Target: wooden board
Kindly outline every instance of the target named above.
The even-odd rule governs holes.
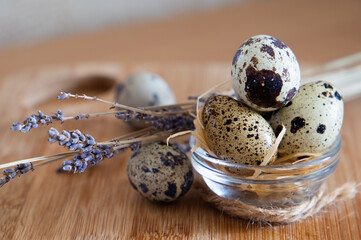
[[[186,195],[174,203],[166,204],[159,204],[148,201],[133,190],[128,181],[125,168],[129,152],[126,152],[103,162],[81,174],[58,174],[54,172],[60,163],[53,163],[37,169],[8,183],[0,189],[0,239],[361,239],[361,193],[352,199],[329,206],[316,216],[299,223],[269,226],[230,217],[218,211],[211,205],[202,201],[198,192],[193,189]],[[60,90],[83,92],[112,100],[115,86],[123,77],[137,70],[149,70],[159,74],[165,78],[176,92],[178,101],[184,101],[188,95],[196,95],[229,77],[229,64],[138,64],[102,63],[93,65],[87,64],[55,67],[51,69],[32,69],[4,79],[0,86],[1,117],[0,128],[0,143],[3,147],[0,152],[0,162],[4,163],[14,160],[65,151],[61,147],[47,142],[47,125],[25,134],[10,131],[9,127],[13,121],[23,120],[26,116],[41,109],[48,113],[53,112],[61,107],[66,114],[106,111],[108,106],[92,102],[76,101],[63,102],[54,100]],[[332,189],[348,181],[361,182],[359,171],[361,142],[361,114],[360,109],[361,97],[345,104],[344,126],[341,133],[343,142],[340,165],[336,171],[327,181],[327,185]],[[63,125],[53,124],[58,129],[78,129],[91,134],[101,141],[115,137],[125,131],[129,131],[126,125],[113,117],[105,117],[97,119],[67,122]]]

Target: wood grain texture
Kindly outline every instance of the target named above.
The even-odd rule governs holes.
[[[129,152],[125,152],[110,160],[106,160],[82,174],[56,174],[57,163],[47,165],[12,181],[1,188],[0,197],[2,204],[0,218],[0,239],[179,239],[324,239],[361,239],[361,228],[358,224],[361,220],[361,193],[351,200],[340,202],[328,207],[316,216],[299,223],[269,226],[230,217],[218,211],[211,205],[202,201],[199,194],[194,190],[174,203],[160,204],[150,202],[134,191],[128,182],[125,168]],[[138,64],[136,65],[119,65],[119,72],[113,71],[115,81],[138,69],[145,69],[156,72],[163,76],[176,91],[178,100],[183,101],[187,95],[200,93],[229,76],[229,64],[199,64],[193,65],[165,64]],[[361,139],[360,112],[356,111],[361,103],[361,98],[346,103],[344,126],[342,130],[343,145],[340,166],[327,182],[328,186],[333,189],[347,181],[361,182],[361,177],[358,173],[358,167],[361,160],[359,152]],[[0,143],[7,148],[0,152],[0,162],[33,156],[56,153],[64,150],[55,144],[51,145],[47,142],[46,126],[36,129],[27,134],[13,133],[7,128],[14,119],[3,118],[2,122],[8,124],[1,127],[2,134]],[[101,141],[109,139],[129,130],[126,125],[112,117],[106,117],[101,119],[67,122],[63,125],[55,124],[58,129],[78,129],[91,134]],[[96,112],[107,108],[107,106],[90,102],[84,105],[80,99],[64,109],[85,112]],[[23,76],[23,83],[18,77],[18,83],[25,87],[14,93],[27,96],[26,82],[33,82],[31,76],[38,76],[42,69],[35,69]],[[111,101],[114,90],[110,88],[97,93]],[[24,111],[20,115],[20,120],[37,108],[27,108],[23,106]],[[11,99],[12,92],[2,91],[2,100]],[[43,91],[55,91],[51,87],[39,88],[37,94],[41,95]],[[21,108],[21,101],[13,102],[12,109]],[[82,66],[69,66],[68,69],[77,69]],[[73,107],[80,103],[81,109]],[[77,82],[79,78],[74,78],[72,82]],[[47,108],[47,103],[42,103],[43,107]],[[66,69],[66,65],[60,68]]]

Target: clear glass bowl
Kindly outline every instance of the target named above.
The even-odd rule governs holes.
[[[202,177],[209,189],[215,194],[223,198],[233,199],[237,199],[245,203],[259,207],[287,207],[297,205],[315,195],[324,181],[337,167],[340,157],[341,141],[341,137],[339,136],[333,144],[325,153],[320,156],[308,161],[292,164],[261,166],[254,166],[231,163],[215,158],[211,156],[201,148],[191,153],[191,161],[194,168]],[[190,139],[190,146],[192,147],[197,143],[193,135]]]

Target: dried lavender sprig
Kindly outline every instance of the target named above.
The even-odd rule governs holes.
[[[152,124],[156,129],[169,130],[173,130],[182,131],[187,130],[194,129],[193,121],[195,113],[195,103],[175,104],[176,105],[153,107],[149,108],[134,108],[103,100],[96,97],[91,97],[84,95],[81,96],[62,92],[59,98],[63,99],[71,97],[104,102],[105,103],[112,104],[112,107],[117,107],[124,108],[127,110],[115,112],[115,116],[119,119],[122,119],[126,121],[137,120],[144,120]],[[89,118],[89,115],[85,115],[83,116],[79,116],[77,119]],[[183,109],[184,106],[188,107],[190,109]]]
[[[106,158],[109,159],[113,157],[123,150],[119,149],[113,146],[105,145],[99,145],[94,148],[90,151],[86,152],[84,152],[81,154],[75,155],[72,160],[64,161],[62,165],[62,170],[68,172],[72,171],[75,173],[81,173],[85,171],[89,166],[95,165],[99,162]]]
[[[84,113],[73,116],[63,117],[63,111],[59,109],[57,112],[50,116],[43,114],[39,109],[38,114],[33,114],[26,119],[22,122],[14,122],[11,127],[11,130],[16,131],[27,132],[33,128],[36,128],[40,125],[50,124],[54,121],[61,121],[61,123],[67,120],[81,120],[96,117],[108,115],[124,114],[124,111],[118,111],[95,113]],[[182,103],[164,106],[157,106],[141,108],[132,108],[130,109],[136,110],[132,112],[134,112],[151,116],[156,116],[175,115],[191,113],[195,113],[195,103],[191,103]],[[60,99],[65,99],[69,97],[69,94],[64,93],[57,97]],[[102,100],[95,97],[91,97],[85,96],[88,99],[96,99],[103,102],[112,103],[107,101]],[[80,98],[84,96],[77,96]],[[70,95],[72,96],[76,96],[78,95]],[[120,104],[116,104],[117,107]],[[130,108],[126,106],[124,107]]]
[[[157,106],[141,108],[135,108],[103,100],[96,97],[91,97],[84,95],[81,96],[62,92],[58,97],[58,99],[66,99],[70,97],[78,98],[82,98],[87,100],[91,100],[98,101],[112,105],[112,107],[116,107],[124,109],[138,113],[147,115],[151,116],[155,116],[174,115],[185,114],[188,112],[194,113],[195,109],[195,103],[183,103],[165,106]],[[57,112],[52,115],[44,115],[39,109],[38,114],[33,114],[26,119],[22,122],[14,122],[10,128],[14,131],[20,131],[24,133],[27,132],[33,128],[36,128],[40,125],[51,124],[55,120],[63,122],[67,120],[73,119],[78,120],[87,119],[91,117],[103,116],[107,115],[122,114],[122,112],[108,112],[96,113],[92,114],[86,113],[75,115],[77,116],[64,117],[62,110],[59,109]]]
[[[57,98],[61,100],[67,99],[72,97],[73,98],[81,98],[87,100],[100,101],[104,103],[112,104],[118,104],[120,105],[114,107],[122,108],[119,106],[124,106],[128,108],[128,106],[122,105],[118,103],[107,101],[100,99],[96,97],[91,97],[84,94],[85,95],[80,95],[62,92],[61,91],[61,96],[60,94]],[[181,103],[168,105],[158,106],[153,106],[145,107],[143,108],[148,110],[148,109],[167,108],[171,108],[185,106],[189,105],[194,106],[194,102],[187,102],[185,103]]]
[[[159,113],[167,113],[164,115],[171,115],[186,114],[190,112],[195,112],[195,104],[194,102],[188,103],[190,102],[186,103],[182,103],[170,105],[161,106],[141,107],[137,109],[142,110],[149,110],[149,114],[157,113],[155,114],[159,116]],[[128,111],[131,112],[130,110],[121,110],[117,111],[106,112],[94,113],[85,113],[79,114],[75,116],[63,117],[64,121],[67,120],[73,119],[78,120],[88,119],[94,117],[104,116],[109,115],[113,115],[127,113]]]
[[[168,132],[157,130],[151,127],[148,127],[141,130],[136,131],[102,143],[97,143],[91,135],[85,135],[78,130],[72,131],[64,131],[60,133],[54,128],[49,129],[49,142],[56,142],[74,151],[69,153],[63,153],[39,157],[27,159],[10,163],[0,165],[0,169],[4,169],[4,176],[0,178],[0,186],[1,186],[18,176],[24,174],[38,166],[44,165],[54,161],[68,158],[73,155],[73,159],[69,160],[63,162],[62,171],[72,171],[76,173],[85,171],[87,167],[94,165],[106,158],[111,158],[128,147],[133,151],[139,148],[142,144],[165,139],[175,132],[173,131],[168,131]],[[37,161],[44,161],[35,165],[32,164]],[[12,168],[8,167],[16,166]]]
[[[119,151],[114,146],[104,145],[97,144],[93,136],[87,134],[83,134],[80,130],[70,131],[63,130],[61,134],[55,128],[51,128],[48,133],[49,133],[49,142],[53,143],[56,142],[72,151],[78,150],[79,154],[75,155],[71,161],[64,161],[62,169],[65,171],[74,171],[74,173],[80,172],[84,172],[87,167],[91,165],[94,165],[101,161],[105,158],[110,158],[116,155]]]
[[[156,106],[141,108],[135,108],[103,100],[96,97],[91,97],[84,95],[81,96],[62,92],[58,97],[58,99],[66,99],[70,97],[86,99],[87,100],[92,100],[110,104],[114,107],[126,109],[129,111],[133,111],[140,114],[155,116],[172,115],[176,115],[186,113],[190,111],[193,112],[195,111],[195,103],[182,103],[165,106]],[[93,117],[118,114],[122,114],[122,111],[114,112],[105,112],[89,114],[90,113],[85,113],[79,114],[75,116],[64,117],[62,110],[59,109],[54,115],[49,116],[44,114],[39,110],[37,115],[33,114],[23,121],[23,123],[17,122],[13,123],[11,130],[17,131],[28,132],[32,128],[37,128],[41,124],[49,124],[53,122],[53,120],[58,120],[62,122],[73,119],[78,120],[87,119]]]
[[[125,140],[121,141],[122,140],[115,141],[105,142],[101,144],[94,145],[90,151],[85,151],[80,154],[75,155],[72,160],[68,160],[63,162],[62,169],[64,171],[78,173],[82,173],[90,166],[96,165],[96,164],[104,159],[109,159],[113,157],[127,148],[129,148],[133,151],[137,150],[142,144],[155,141],[166,138],[175,132],[160,132],[155,134],[145,136],[141,136],[134,138],[129,138]]]
[[[133,151],[139,149],[142,144],[162,139],[168,137],[172,133],[161,133],[161,134],[144,137],[136,138],[129,142],[125,143],[125,141],[121,141],[116,144],[120,145],[98,145],[89,152],[84,153],[76,155],[74,157],[72,160],[64,161],[62,166],[62,170],[64,171],[76,173],[82,173],[90,166],[96,165],[96,164],[104,159],[109,159],[115,156],[120,152],[121,152],[127,148],[129,148]]]
[[[73,94],[69,93],[61,92],[61,95],[58,96],[58,100],[59,99],[78,98],[86,100],[97,101],[111,105],[111,108],[118,108],[136,112],[138,113],[154,115],[163,116],[165,115],[163,114],[170,115],[168,114],[172,115],[177,114],[177,112],[167,111],[164,113],[158,112],[156,111],[146,110],[146,108],[140,107],[137,108],[124,105],[114,102],[107,101],[99,98],[95,96],[93,97],[88,96],[84,94],[83,95]],[[189,103],[185,104],[188,105],[188,104]]]
[[[66,158],[67,158],[75,154],[76,154],[76,152],[74,153],[67,153],[57,154],[45,156],[29,159],[24,160],[1,165],[1,169],[2,168],[9,166],[16,166],[12,168],[5,168],[3,171],[3,175],[0,179],[0,187],[4,185],[6,183],[13,179],[17,176],[20,176],[42,165],[48,164],[48,163]],[[37,161],[41,161],[39,160],[47,160],[40,163],[33,165],[33,162]],[[31,162],[23,162],[25,161],[33,161]]]
[[[82,152],[87,152],[91,151],[96,144],[94,137],[88,134],[84,135],[81,131],[77,130],[73,131],[68,131],[64,130],[60,134],[55,128],[51,128],[48,132],[49,133],[49,137],[48,141],[51,143],[58,142],[59,144],[60,145],[65,147],[72,151],[78,150]]]
[[[176,116],[174,117],[165,117],[157,118],[159,117],[154,117],[150,122],[156,129],[171,130],[179,131],[194,130],[195,128],[193,122],[195,117],[191,116]]]
[[[144,114],[136,112],[130,111],[121,111],[123,112],[119,112],[115,115],[117,119],[122,119],[126,121],[137,120],[137,121],[142,120],[143,120],[153,125],[155,129],[159,129],[167,131],[169,130],[182,131],[189,130],[193,130],[194,128],[193,119],[194,121],[194,116],[193,116],[189,114],[182,114],[173,116],[161,117],[148,114]]]
[[[31,170],[33,170],[33,166],[32,163],[21,163],[23,164],[18,164],[16,167],[12,168],[8,168],[3,170],[3,177],[0,178],[0,187],[4,185],[6,183],[13,179],[17,176],[19,176],[26,173]]]
[[[91,113],[83,113],[73,116],[63,117],[64,121],[69,120],[82,120],[91,118],[96,117],[104,116],[109,115],[114,115],[117,113],[114,111],[112,111],[110,112]]]
[[[0,169],[3,169],[15,166],[19,164],[28,163],[32,163],[36,162],[43,161],[56,158],[63,158],[71,156],[75,154],[77,154],[77,152],[70,152],[65,153],[62,153],[50,155],[37,157],[25,159],[8,163],[2,164],[0,165]]]
[[[108,101],[98,98],[95,96],[91,97],[84,94],[82,95],[68,93],[62,92],[61,93],[58,97],[58,99],[65,100],[63,99],[74,98],[78,98],[86,100],[97,101],[108,104],[110,104],[112,108],[118,107],[134,111],[145,112],[144,110],[132,107],[131,107],[113,102]]]
[[[117,114],[113,111],[114,112],[108,112],[89,114],[79,114],[75,116],[65,117],[63,115],[63,111],[59,109],[57,112],[52,115],[47,115],[43,114],[39,109],[38,114],[33,114],[25,119],[22,123],[20,122],[14,122],[11,127],[11,130],[16,131],[20,131],[24,133],[25,133],[32,129],[32,128],[36,128],[40,125],[48,125],[52,123],[54,122],[52,121],[61,121],[61,123],[64,123],[64,121],[73,119],[78,120],[87,119],[91,117],[103,116],[108,115],[113,115]]]
[[[43,114],[39,109],[38,114],[33,114],[25,119],[22,123],[20,122],[14,122],[12,125],[11,130],[16,131],[20,131],[23,133],[25,133],[29,131],[33,128],[37,128],[39,125],[43,125],[47,124],[47,125],[53,122],[53,120],[58,120],[62,122],[64,121],[63,116],[63,111],[59,109],[57,112],[52,115],[47,115]]]
[[[188,107],[189,108],[195,108],[195,102],[185,102],[181,103],[178,103],[169,105],[153,106],[148,106],[143,108],[146,110],[154,110],[161,109],[159,110],[166,109],[164,110],[171,109],[176,109]]]

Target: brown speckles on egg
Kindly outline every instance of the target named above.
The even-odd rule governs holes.
[[[177,147],[172,145],[168,146],[163,143],[156,142],[144,145],[139,149],[134,152],[128,162],[127,170],[129,181],[133,187],[142,195],[150,200],[167,202],[175,200],[186,193],[191,187],[193,180],[193,174],[191,165],[186,155]]]
[[[287,130],[279,147],[281,149],[287,153],[304,152],[318,152],[323,151],[329,147],[335,140],[338,135],[342,125],[343,119],[343,101],[335,101],[337,90],[331,84],[320,81],[304,85],[299,91],[293,100],[291,105],[281,109],[272,115],[270,122],[273,128],[277,131],[279,125],[284,124]]]
[[[248,40],[244,42],[241,46],[247,46],[251,45],[254,41],[253,38],[249,38]]]
[[[273,107],[277,108],[279,105],[283,104],[279,102],[276,99],[279,95],[281,91],[283,83],[281,77],[273,71],[267,70],[262,70],[258,71],[254,68],[252,66],[248,66],[246,70],[247,80],[245,86],[245,92],[246,90],[248,100],[249,100],[259,106],[267,108],[269,107]]]
[[[282,76],[285,80],[285,81],[289,81],[289,74],[288,69],[284,68],[283,67]]]
[[[342,98],[340,94],[339,95],[338,91],[335,91],[335,98],[340,101],[342,100]]]
[[[252,64],[253,62],[254,67],[257,67],[258,61],[259,60],[255,57],[252,57],[251,60]]]
[[[322,134],[325,132],[326,128],[327,127],[323,124],[321,124],[317,127],[317,131],[316,129],[317,133]]]
[[[262,46],[260,50],[261,52],[265,52],[273,58],[274,58],[275,54],[273,48],[268,45],[264,44],[262,44]]]
[[[291,123],[291,127],[290,131],[291,133],[295,133],[300,129],[305,126],[306,123],[304,118],[300,117],[294,117],[296,118],[292,119]]]
[[[331,84],[325,83],[322,85],[327,89],[332,89],[333,91],[333,86]]]
[[[171,182],[167,182],[168,186],[167,190],[163,192],[165,193],[164,194],[172,199],[176,196],[177,192],[177,186],[176,184]]]
[[[146,194],[146,192],[147,194],[149,190],[146,184],[142,183],[138,185],[140,186],[139,187],[142,192]]]
[[[182,189],[181,195],[179,196],[182,196],[190,189],[193,182],[193,177],[194,179],[193,172],[194,171],[190,170],[184,175],[183,180],[184,178],[184,182],[185,183],[181,184],[180,188]]]
[[[236,97],[245,104],[259,111],[273,111],[285,105],[294,95],[290,94],[290,90],[294,88],[298,91],[300,83],[300,71],[298,63],[292,51],[286,45],[275,38],[265,35],[252,36],[252,41],[246,41],[247,44],[242,44],[240,48],[245,52],[240,54],[236,63],[232,65],[232,73],[231,78]],[[264,82],[268,81],[274,83],[274,88],[266,87],[262,84],[257,85],[262,89],[251,88],[256,92],[251,97],[249,89],[246,84],[255,86],[255,83],[249,83],[250,73],[254,79],[257,73],[260,79],[265,77],[267,78]]]
[[[286,44],[283,43],[283,42],[276,38],[273,38],[272,40],[272,44],[278,48],[283,49],[288,48]]]
[[[212,150],[222,159],[233,162],[255,165],[257,161],[262,161],[275,139],[273,131],[268,123],[258,114],[249,109],[248,107],[240,106],[238,102],[229,96],[218,95],[210,97],[206,102],[202,114],[202,119],[208,119],[207,124],[204,124],[205,128],[206,136]],[[217,112],[218,114],[214,115],[210,113]]]

